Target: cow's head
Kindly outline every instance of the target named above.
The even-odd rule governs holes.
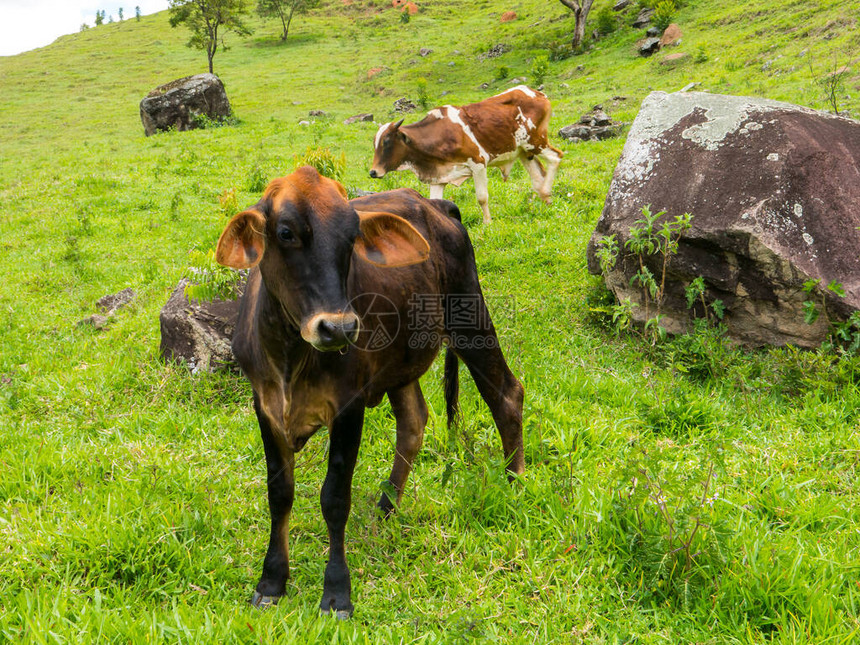
[[[306,166],[285,177],[272,180],[258,204],[230,219],[218,242],[215,259],[221,264],[238,270],[258,266],[267,290],[281,305],[290,323],[300,331],[302,338],[318,349],[323,351],[340,349],[356,339],[359,331],[359,319],[348,303],[347,284],[353,253],[363,260],[382,267],[396,267],[419,263],[429,256],[429,244],[410,223],[395,214],[379,212],[357,212],[346,199],[346,191],[340,183],[319,175],[315,169]]]
[[[381,178],[388,172],[398,169],[405,160],[411,143],[407,134],[400,129],[403,119],[393,123],[387,123],[381,126],[376,135],[374,144],[375,148],[372,166],[369,174],[373,178]]]

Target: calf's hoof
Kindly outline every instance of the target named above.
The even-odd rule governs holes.
[[[336,610],[332,609],[328,609],[321,607],[320,610],[321,615],[328,616],[334,616],[338,620],[347,620],[351,618],[353,611],[352,609]]]
[[[262,610],[272,606],[277,605],[280,597],[278,596],[270,596],[261,594],[260,592],[255,590],[255,591],[250,601],[250,604],[255,607]]]

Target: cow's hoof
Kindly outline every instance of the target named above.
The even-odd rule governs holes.
[[[264,595],[257,591],[255,591],[250,601],[250,604],[255,607],[262,610],[278,604],[279,596],[272,596]]]
[[[320,611],[322,615],[329,616],[334,616],[338,620],[347,620],[351,618],[353,611],[352,609],[338,610],[330,610],[321,608]]]

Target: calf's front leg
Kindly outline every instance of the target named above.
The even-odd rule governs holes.
[[[284,595],[289,574],[288,537],[289,516],[294,498],[294,452],[283,443],[283,434],[274,429],[261,404],[255,395],[255,407],[263,441],[267,468],[267,489],[271,520],[269,543],[263,564],[263,571],[251,601],[254,606],[262,608],[277,603],[280,597]]]
[[[364,402],[352,404],[337,415],[331,425],[328,468],[320,496],[322,511],[328,529],[330,546],[329,557],[324,576],[324,589],[320,608],[323,613],[334,611],[337,617],[343,619],[351,617],[353,610],[350,575],[345,556],[345,528],[350,511],[352,480],[360,443],[364,414]]]

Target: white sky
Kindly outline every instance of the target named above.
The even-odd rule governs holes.
[[[122,6],[125,20],[135,19],[135,7],[139,6],[143,15],[154,13],[168,8],[168,0],[82,0],[0,0],[0,56],[12,55],[50,44],[59,36],[79,31],[83,22],[93,27],[95,23],[95,14],[97,10],[104,10],[107,16],[113,16],[114,20],[118,21],[118,9]]]

